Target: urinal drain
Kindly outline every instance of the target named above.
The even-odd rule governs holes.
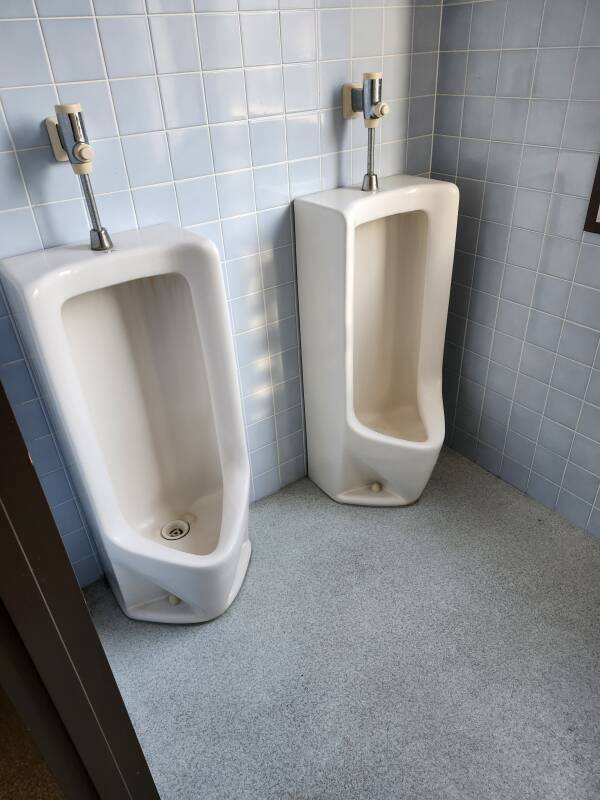
[[[161,529],[161,537],[167,540],[171,541],[180,539],[186,536],[190,530],[190,526],[188,522],[180,519],[176,519],[164,525]]]

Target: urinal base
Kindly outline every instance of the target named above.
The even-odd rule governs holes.
[[[251,556],[251,542],[247,539],[241,547],[238,561],[231,588],[225,601],[220,608],[209,614],[204,613],[194,608],[188,603],[182,601],[174,606],[169,599],[174,593],[164,592],[158,597],[145,603],[134,606],[128,606],[118,588],[109,577],[109,582],[121,609],[125,615],[131,619],[141,621],[174,624],[187,624],[207,622],[220,616],[228,609],[237,596],[244,580]]]

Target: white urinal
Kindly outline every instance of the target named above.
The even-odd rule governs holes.
[[[453,184],[405,176],[383,179],[376,194],[353,189],[337,189],[299,198],[294,201],[309,477],[337,502],[370,505],[406,505],[417,500],[426,486],[444,441],[444,415],[442,401],[442,361],[458,210],[458,191]]]
[[[54,425],[96,539],[105,569],[122,610],[131,618],[167,622],[194,622],[212,619],[227,609],[241,586],[250,556],[247,523],[249,492],[249,470],[228,312],[218,254],[212,243],[174,227],[163,225],[116,235],[112,253],[94,253],[85,245],[62,247],[0,261],[0,270],[15,317],[52,414]]]

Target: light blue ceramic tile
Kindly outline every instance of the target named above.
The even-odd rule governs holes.
[[[262,291],[261,274],[261,265],[259,256],[257,254],[227,262],[226,267],[227,279],[230,299]]]
[[[64,470],[60,469],[46,475],[40,481],[50,507],[56,505],[72,498],[72,492]]]
[[[258,477],[254,478],[254,499],[257,501],[278,491],[281,487],[281,482],[278,468],[274,469]]]
[[[470,51],[469,55],[467,72],[466,89],[467,94],[490,96],[495,94],[499,67],[499,55],[497,51]]]
[[[551,452],[565,458],[569,455],[574,438],[574,434],[573,430],[568,428],[563,425],[556,422],[545,416],[540,429],[539,444]],[[560,482],[560,474],[557,474],[554,478]]]
[[[540,271],[553,276],[569,280],[574,276],[579,251],[579,245],[574,241],[559,237],[554,237],[546,236],[544,242],[540,267]]]
[[[179,181],[175,184],[181,217],[182,225],[192,225],[207,222],[219,218],[215,185],[215,180],[213,176],[202,177],[185,181]]]
[[[273,166],[260,167],[254,170],[254,184],[256,204],[258,210],[262,210],[289,203],[288,169],[286,164],[278,164]]]
[[[2,91],[0,95],[9,129],[17,149],[48,145],[48,136],[43,117],[54,115],[54,106],[58,101],[55,89],[51,86],[36,87],[15,89]],[[8,149],[10,143],[6,140],[1,149]]]
[[[533,100],[530,105],[525,139],[526,143],[553,147],[559,145],[561,141],[561,136],[567,108],[567,102],[563,100]]]
[[[245,74],[248,114],[251,117],[273,115],[283,113],[284,109],[283,90],[283,76],[282,67],[266,67],[247,69]]]
[[[13,409],[21,434],[26,442],[45,436],[50,433],[49,427],[41,405],[41,401],[37,399],[15,406]]]
[[[576,497],[563,489],[560,493],[558,499],[556,506],[556,511],[575,525],[581,528],[585,528],[591,513],[592,509],[591,505]]]
[[[114,15],[137,14],[145,14],[145,8],[144,0],[94,0],[94,7],[97,15]]]
[[[250,133],[252,156],[252,162],[254,166],[261,166],[267,164],[280,162],[286,160],[285,126],[283,118],[264,120],[254,120],[250,122]]]
[[[3,364],[19,360],[23,357],[19,343],[10,317],[5,316],[0,318],[0,364]]]
[[[583,230],[587,213],[588,203],[587,199],[555,194],[552,198],[549,215],[547,233],[554,235],[561,236],[579,241],[581,237]]]
[[[0,5],[0,19],[21,18],[35,17],[36,15],[35,9],[33,4],[33,0],[4,0]]]
[[[1,97],[0,99],[0,152],[11,150],[13,147],[9,134],[8,128],[6,124],[4,116],[1,112]]]
[[[319,18],[319,57],[324,60],[345,59],[351,57],[351,16],[352,12],[348,9],[336,9],[334,10],[322,10],[318,12]]]
[[[273,384],[281,383],[297,378],[300,374],[300,363],[298,350],[295,348],[271,356],[271,375],[273,379]]]
[[[317,109],[318,105],[318,75],[316,63],[307,63],[305,64],[285,65],[283,70],[284,78],[284,91],[286,111],[290,113],[297,111]]]
[[[36,392],[25,362],[23,360],[0,366],[0,379],[9,401],[13,407],[22,403],[27,402],[36,398]]]
[[[76,81],[100,79],[105,77],[103,60],[95,24],[92,18],[72,19],[42,19],[42,28],[54,78],[57,82]],[[69,45],[65,46],[66,41]]]
[[[99,28],[107,71],[110,78],[130,77],[150,75],[154,73],[154,63],[147,21],[143,16],[137,17],[108,17],[97,20]]]
[[[503,46],[509,48],[535,47],[538,43],[540,29],[545,0],[508,0],[508,4],[503,41]]]
[[[572,101],[569,105],[564,134],[563,145],[569,148],[596,151],[600,148],[600,103],[580,102]]]
[[[4,210],[26,206],[28,202],[24,184],[19,171],[17,161],[14,153],[10,152],[0,153],[0,210]]]
[[[595,2],[590,2],[588,5],[581,35],[580,45],[598,45],[600,42],[600,6]]]
[[[525,187],[542,190],[551,190],[553,185],[558,156],[558,150],[544,147],[530,146],[526,146],[523,150],[523,157],[519,179],[519,184]]]
[[[539,275],[537,279],[533,300],[533,306],[537,309],[541,311],[559,316],[563,316],[566,308],[570,290],[570,283],[566,281],[543,275]]]
[[[248,427],[248,442],[249,450],[254,450],[274,442],[276,437],[275,422],[274,418],[270,418]]]
[[[281,26],[282,55],[284,63],[291,63],[316,60],[316,13],[312,11],[282,11],[280,15]]]
[[[381,42],[383,30],[383,9],[379,8],[356,8],[352,10],[352,58],[364,58],[368,56],[381,56]]]
[[[177,225],[179,221],[175,192],[173,184],[154,186],[133,190],[133,201],[139,226],[143,227],[165,222]]]
[[[297,317],[292,316],[287,318],[280,320],[267,326],[270,352],[276,354],[281,352],[298,346],[298,322]]]
[[[464,94],[466,77],[467,53],[462,53],[450,52],[448,53],[441,53],[439,63],[438,92],[445,94]]]
[[[73,568],[79,584],[82,588],[89,585],[97,580],[102,575],[102,571],[95,557],[89,557],[73,563]]]
[[[238,70],[205,73],[204,77],[209,121],[213,123],[232,121],[242,119],[246,116],[246,103],[243,72]]]
[[[281,438],[278,441],[279,463],[283,463],[303,454],[304,450],[304,435],[303,431],[299,431],[291,435]]]
[[[289,208],[285,207],[259,212],[257,216],[259,238],[261,251],[270,250],[290,244],[291,240],[290,217]]]
[[[181,13],[193,11],[193,0],[147,0],[147,7],[148,13]]]
[[[337,109],[320,112],[319,116],[320,122],[320,144],[322,153],[329,153],[338,152],[350,148],[351,143],[350,136],[351,132],[350,127],[343,119]]]
[[[251,169],[245,171],[222,174],[217,176],[217,192],[221,217],[229,217],[249,213],[255,210],[254,197],[254,189]]]
[[[157,73],[191,72],[196,71],[200,68],[195,28],[195,21],[193,15],[177,14],[162,16],[154,15],[150,17],[150,27],[152,42],[156,63]]]
[[[93,143],[95,151],[94,168],[92,179],[94,189],[96,193],[116,192],[121,190],[128,189],[128,181],[121,146],[119,139],[105,139]]]
[[[50,148],[44,148],[21,151],[19,155],[20,162],[28,192],[33,203],[43,203],[80,197],[81,193],[79,181],[68,165],[56,161]]]
[[[549,383],[554,364],[554,353],[550,351],[536,346],[527,342],[524,344],[520,369],[524,373],[545,383]]]
[[[196,11],[203,12],[213,12],[238,11],[236,0],[194,0],[194,4]]]
[[[318,114],[311,114],[309,115],[289,116],[286,120],[287,145],[288,159],[294,159],[305,158],[318,155],[320,151],[319,118]]]
[[[239,5],[240,11],[265,10],[278,10],[278,4],[277,0],[239,0]]]
[[[276,444],[271,444],[255,451],[250,454],[250,463],[253,477],[259,476],[275,468],[278,463],[278,453]]]
[[[599,334],[593,331],[572,323],[566,322],[563,329],[559,346],[559,353],[564,356],[578,361],[588,365],[593,365],[600,338]]]
[[[84,529],[80,529],[64,536],[62,540],[64,546],[71,563],[80,562],[84,559],[93,557],[90,541]]]
[[[294,316],[296,312],[296,293],[294,284],[290,283],[265,290],[264,297],[267,323],[271,323]]]
[[[33,440],[28,445],[28,450],[29,454],[39,478],[51,472],[61,469],[62,465],[59,457],[57,448],[51,435]]]
[[[256,328],[263,328],[265,324],[265,314],[264,299],[261,291],[253,294],[245,295],[231,301],[230,305],[232,314],[234,333],[241,334]]]
[[[169,181],[172,178],[166,137],[164,133],[149,133],[123,139],[123,147],[127,169],[131,186],[136,187]]]
[[[39,29],[37,24],[34,20],[0,21],[0,86],[7,87],[49,83],[51,77],[45,54]]]
[[[341,107],[342,101],[342,94],[341,87],[350,80],[351,61],[345,60],[343,61],[321,62],[319,65],[319,72],[320,86],[319,90],[320,104],[320,108],[337,108]],[[386,89],[389,93],[389,85],[386,85]],[[390,97],[397,96],[390,94]]]
[[[575,278],[576,283],[584,284],[596,289],[600,289],[600,270],[598,265],[600,264],[600,250],[597,246],[588,244],[583,244],[580,253]]]
[[[192,74],[160,76],[159,82],[166,128],[175,128],[206,124],[206,117],[204,103],[204,89],[201,74]],[[229,75],[234,73],[222,73]],[[205,80],[209,80],[207,75]]]
[[[409,53],[411,49],[412,39],[412,11],[408,6],[400,8],[386,8],[384,15],[384,36],[383,51],[385,55]]]
[[[210,126],[210,135],[215,171],[220,172],[245,168],[251,166],[250,141],[249,137],[248,122],[243,122]]]
[[[551,388],[549,391],[546,407],[543,414],[550,419],[572,430],[576,427],[582,407],[581,400],[559,391]]]
[[[233,68],[242,66],[242,58],[239,19],[238,15],[224,14],[218,14],[212,15],[207,14],[198,16],[197,23],[203,69],[210,70]]]
[[[246,397],[244,401],[244,408],[247,425],[255,424],[260,421],[274,416],[272,392],[271,387],[251,396]]]
[[[244,65],[249,67],[281,63],[280,28],[278,13],[241,13],[240,18]]]
[[[162,129],[163,125],[157,81],[155,77],[110,81],[119,131],[123,135],[134,134]]]
[[[596,476],[600,476],[600,445],[597,443],[576,433],[574,440],[570,458],[576,464],[587,470]]]
[[[228,259],[238,258],[256,253],[259,251],[257,225],[255,214],[246,216],[228,219],[223,221],[222,226],[225,254]]]
[[[264,289],[271,287],[290,282],[294,280],[294,266],[291,248],[287,246],[271,251],[261,253],[262,276]]]
[[[550,194],[542,192],[532,191],[524,189],[520,189],[517,193],[512,221],[513,225],[540,231],[545,230],[550,201]]]
[[[131,195],[129,191],[121,191],[107,195],[97,195],[96,200],[103,225],[111,232],[130,230],[137,227],[133,208]]]
[[[556,176],[555,191],[559,193],[578,196],[588,198],[591,191],[597,158],[596,154],[563,150],[559,154]]]
[[[540,40],[540,44],[545,47],[574,45],[578,44],[586,4],[586,0],[571,0],[566,4],[561,0],[547,0],[545,7]]]
[[[268,356],[241,367],[239,372],[242,397],[244,397],[270,390],[271,385],[270,364]],[[273,437],[259,444],[255,444],[254,448],[249,444],[249,449],[255,449],[275,440],[275,427],[273,423]]]
[[[172,130],[167,133],[173,171],[175,179],[180,179],[196,177],[211,173],[213,169],[210,140],[208,127],[195,127],[178,130]]]
[[[10,211],[0,214],[0,257],[7,257],[41,249],[41,244],[31,209],[25,208],[20,210]]]
[[[235,346],[238,359],[238,363],[241,367],[254,361],[268,357],[268,345],[266,328],[259,328],[235,337]],[[247,424],[251,424],[249,420],[246,420]]]
[[[47,248],[77,242],[89,241],[89,223],[84,209],[83,200],[69,200],[63,202],[34,206],[34,214],[44,247]]]
[[[276,415],[276,422],[277,434],[279,438],[289,436],[301,430],[303,425],[303,416],[301,407],[299,405],[291,408]]]
[[[92,10],[90,0],[36,0],[37,10],[40,17],[92,16]]]
[[[572,290],[566,315],[569,321],[585,325],[596,331],[600,331],[600,291],[581,286],[574,284]]]
[[[527,489],[527,494],[550,509],[554,508],[558,497],[559,487],[546,479],[532,472]]]
[[[558,48],[540,49],[538,53],[533,90],[533,96],[537,98],[560,99],[569,97],[571,89],[571,84],[577,56],[577,48]]]
[[[278,383],[274,386],[273,395],[275,411],[278,412],[288,409],[296,405],[300,404],[302,397],[302,389],[300,379],[297,377],[282,383]]]

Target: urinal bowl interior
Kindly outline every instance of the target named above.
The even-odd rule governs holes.
[[[199,555],[211,553],[218,543],[222,510],[222,474],[203,349],[197,327],[190,288],[185,278],[176,272],[128,281],[74,296],[63,305],[62,316],[67,339],[95,433],[123,518],[138,534],[165,547]],[[189,526],[189,532],[180,538],[165,539],[161,534],[164,527],[178,520]]]

